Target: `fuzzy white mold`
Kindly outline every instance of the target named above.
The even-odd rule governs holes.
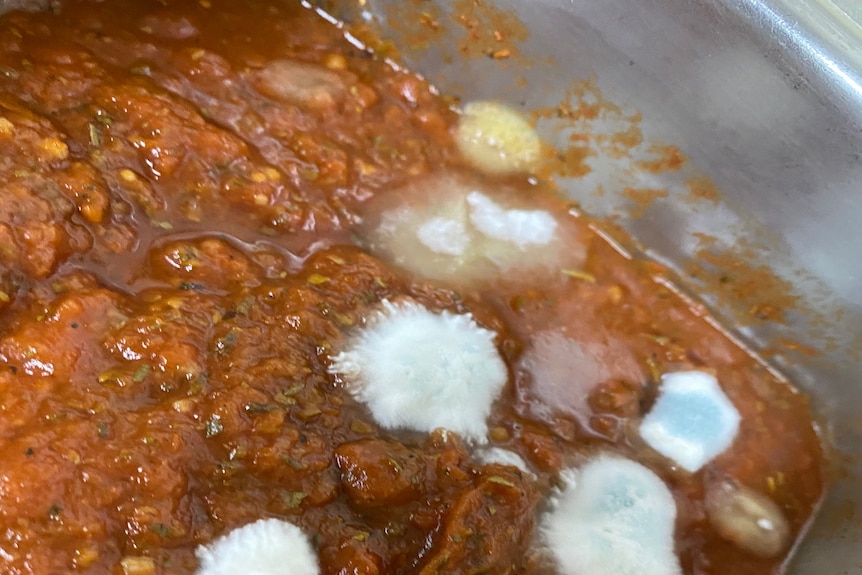
[[[543,210],[505,209],[482,193],[474,191],[467,195],[466,200],[470,208],[469,218],[471,222],[479,232],[490,238],[500,241],[514,244],[520,248],[536,245],[546,245],[554,238],[557,222],[551,214]]]
[[[287,573],[294,575],[319,575],[318,559],[306,535],[296,526],[288,522],[276,519],[262,519],[236,529],[207,545],[201,545],[194,552],[200,564],[195,575],[235,575],[239,573],[250,575],[279,575]]]
[[[384,301],[382,309],[369,318],[366,325],[332,361],[329,371],[343,377],[351,394],[366,405],[378,423],[388,429],[408,429],[427,432],[440,428],[456,432],[472,442],[485,443],[487,434],[487,419],[493,403],[507,381],[507,369],[494,343],[495,333],[478,326],[469,314],[435,313],[416,303]]]
[[[531,476],[535,475],[529,469],[525,461],[517,454],[509,450],[497,447],[490,447],[478,451],[476,455],[479,461],[484,464],[496,464],[514,467]]]
[[[713,375],[700,371],[687,371],[663,374],[659,396],[650,412],[645,417],[640,427],[640,434],[651,447],[689,472],[694,472],[731,446],[738,432],[741,416],[735,407],[724,393]]]
[[[462,256],[470,243],[470,238],[467,230],[463,222],[454,219],[441,217],[433,217],[421,224],[418,228],[416,234],[421,243],[434,253],[452,256]]]
[[[578,471],[570,471],[563,474],[564,486],[558,496],[552,500],[552,510],[541,520],[541,534],[563,575],[681,575],[681,569],[674,551],[674,529],[676,510],[674,498],[665,484],[655,473],[636,462],[616,457],[605,457],[590,462]]]
[[[559,276],[562,269],[582,267],[585,257],[584,232],[574,221],[559,220],[550,210],[524,207],[523,201],[506,189],[492,191],[457,176],[438,174],[411,183],[400,192],[398,203],[383,206],[377,217],[366,218],[371,222],[367,235],[371,250],[386,255],[398,265],[422,277],[459,284],[503,281],[518,282],[519,278],[538,274]]]

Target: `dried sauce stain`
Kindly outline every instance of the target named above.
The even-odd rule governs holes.
[[[812,347],[787,337],[777,337],[772,343],[772,347],[773,353],[777,353],[788,350],[808,357],[815,357],[821,354],[819,351]],[[768,351],[762,355],[769,355]]]
[[[413,52],[425,51],[432,48],[441,50],[443,59],[449,61],[458,58],[488,58],[501,61],[516,59],[520,62],[527,63],[519,45],[528,38],[527,27],[513,14],[504,10],[485,0],[456,0],[443,9],[438,5],[418,0],[409,1],[389,4],[385,7],[387,33],[398,35],[400,45]],[[361,39],[374,39],[374,34],[369,34],[360,27]]]
[[[626,215],[632,219],[643,216],[646,203],[660,196],[655,188],[641,189],[638,183],[645,176],[658,176],[671,175],[664,196],[671,195],[670,187],[674,179],[688,178],[675,187],[674,198],[680,196],[676,189],[687,191],[691,196],[682,200],[697,202],[705,200],[718,204],[720,193],[709,178],[699,173],[677,146],[653,141],[646,138],[641,127],[642,115],[638,112],[626,112],[620,106],[604,97],[594,78],[573,83],[557,105],[533,110],[533,118],[540,127],[549,131],[555,136],[557,152],[547,154],[545,163],[538,174],[543,177],[581,178],[593,172],[591,161],[612,162],[613,168],[611,179],[619,180],[619,189],[613,192],[635,200],[636,204]],[[605,195],[607,185],[593,191],[595,195]]]
[[[719,191],[712,180],[705,176],[697,176],[687,180],[685,184],[693,197],[711,202],[717,205],[721,200],[721,196]]]
[[[622,115],[622,109],[617,105],[605,99],[599,89],[595,78],[574,82],[567,90],[561,102],[554,106],[536,109],[533,113],[536,119],[563,119],[571,121],[586,120],[596,120],[602,113],[618,117]],[[628,118],[629,128],[638,126],[641,119],[639,113]],[[601,137],[601,135],[588,132],[585,136]]]
[[[551,182],[555,189],[566,188],[557,178],[582,178],[593,173],[593,161],[609,161],[614,168],[611,176],[617,184],[604,182],[593,189],[592,195],[600,197],[609,194],[626,199],[621,208],[628,219],[642,218],[657,199],[691,202],[701,209],[719,205],[722,197],[714,182],[696,169],[678,147],[648,140],[643,133],[641,114],[625,112],[619,105],[606,99],[594,79],[575,82],[557,105],[534,110],[533,117],[540,127],[556,135],[557,150],[548,152],[538,175]],[[756,249],[716,251],[719,240],[696,232],[692,234],[701,246],[682,272],[697,281],[700,291],[717,296],[720,304],[731,313],[733,319],[743,325],[753,322],[786,322],[788,310],[805,313],[814,323],[820,317],[815,309],[803,308],[790,282],[780,277],[764,264],[762,257]],[[622,229],[614,229],[612,222],[621,216],[614,215],[597,226],[637,253],[640,249]],[[667,177],[668,187],[644,187],[638,184],[644,174]],[[778,352],[771,346],[764,353],[772,355]]]
[[[666,172],[674,172],[680,170],[687,160],[678,147],[666,144],[650,144],[647,149],[648,159],[640,160],[635,163],[637,167],[647,172],[655,174],[660,174]]]
[[[464,29],[466,34],[458,43],[459,54],[466,57],[477,57],[484,56],[500,60],[521,56],[518,44],[526,40],[528,32],[523,23],[514,15],[498,8],[485,0],[455,0],[452,4],[452,16],[457,24]]]
[[[553,180],[553,176],[568,178],[580,178],[590,173],[591,169],[587,162],[588,158],[595,154],[588,146],[572,145],[562,149],[558,149],[550,146],[545,146],[543,152],[543,160],[538,170],[538,176],[556,187],[557,185]]]
[[[533,110],[532,117],[541,129],[550,131],[556,144],[556,153],[546,155],[545,163],[537,174],[547,180],[555,177],[580,178],[592,172],[589,159],[608,158],[615,160],[625,160],[631,157],[634,149],[642,145],[644,140],[640,126],[641,118],[639,113],[625,114],[620,107],[604,98],[594,79],[575,82],[567,91],[558,105]]]
[[[746,324],[756,321],[785,322],[789,311],[799,309],[800,299],[790,282],[778,276],[766,265],[751,263],[754,258],[751,254],[717,251],[713,248],[708,247],[696,251],[697,261],[689,265],[686,273],[705,285],[705,291],[716,294],[725,301],[735,302],[740,313],[739,320]]]
[[[444,59],[450,62],[455,55],[448,52],[449,42],[445,41],[451,28],[449,19],[439,5],[418,0],[408,0],[404,2],[388,3],[384,8],[388,35],[398,35],[398,44],[411,52],[421,52],[432,48],[444,50]],[[368,37],[374,41],[379,41],[379,29],[374,32],[361,36],[364,41]]]
[[[655,200],[669,197],[669,192],[665,189],[647,189],[625,188],[622,193],[635,203],[635,207],[632,208],[630,212],[632,218],[639,218],[643,216],[648,208],[652,205]]]

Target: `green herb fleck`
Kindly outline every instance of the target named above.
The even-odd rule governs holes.
[[[151,69],[148,65],[141,65],[130,68],[129,72],[133,75],[140,76],[145,76],[150,77],[152,72]]]
[[[134,373],[132,378],[135,383],[141,383],[147,376],[151,372],[151,367],[145,364],[138,367]]]
[[[248,313],[254,305],[257,299],[253,296],[246,296],[236,307],[236,313],[243,315],[248,315]]]
[[[275,406],[270,404],[260,403],[251,403],[245,406],[246,413],[254,414],[267,413],[279,409]]]
[[[182,291],[201,291],[206,288],[201,284],[193,282],[183,282],[179,284],[178,289]]]
[[[218,435],[223,431],[223,425],[220,416],[214,413],[206,422],[205,432],[207,439]]]
[[[223,337],[224,338],[219,338],[216,342],[216,351],[218,355],[223,355],[229,352],[231,348],[235,345],[237,337],[236,333],[230,332]]]
[[[90,145],[95,148],[101,147],[102,142],[102,138],[101,133],[99,127],[95,124],[89,122],[88,127]]]
[[[281,498],[283,503],[286,508],[290,509],[294,509],[298,508],[307,495],[307,494],[303,492],[283,491],[281,494]]]
[[[301,470],[308,468],[305,464],[289,456],[284,456],[282,459],[289,465],[294,469]]]
[[[562,272],[566,276],[586,281],[590,283],[595,283],[596,281],[595,276],[584,271],[571,269],[563,269]]]
[[[314,165],[309,164],[300,168],[300,176],[306,180],[310,181],[314,181],[318,179],[320,175],[320,171],[318,167]]]
[[[109,436],[110,430],[108,424],[103,422],[98,422],[96,423],[98,437],[104,439]]]
[[[167,538],[171,537],[172,533],[169,527],[162,523],[156,523],[148,526],[148,530],[156,534],[162,538]]]
[[[103,110],[100,110],[97,115],[95,119],[98,123],[104,126],[109,127],[113,124],[113,120],[108,116],[106,114]]]
[[[489,482],[514,488],[517,487],[513,483],[501,477],[497,476],[492,476],[488,478]]]
[[[296,404],[296,399],[292,396],[294,396],[298,393],[304,389],[304,385],[295,385],[280,392],[274,397],[275,401],[283,405],[292,405]]]

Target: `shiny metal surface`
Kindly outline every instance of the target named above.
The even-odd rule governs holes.
[[[573,80],[594,77],[607,100],[642,113],[645,137],[679,146],[695,168],[715,181],[724,199],[719,205],[685,202],[677,175],[640,172],[611,158],[597,159],[589,176],[565,181],[566,191],[595,216],[611,216],[647,247],[650,255],[685,271],[698,257],[698,232],[716,237],[716,248],[742,254],[754,264],[766,264],[790,285],[803,304],[782,324],[758,324],[735,328],[733,333],[757,351],[785,337],[800,341],[820,351],[811,357],[785,349],[769,361],[807,391],[824,422],[824,435],[836,448],[841,469],[818,521],[788,569],[795,575],[862,573],[862,521],[854,515],[862,501],[862,236],[862,30],[851,17],[855,0],[532,0],[498,0],[495,5],[518,16],[530,32],[518,49],[527,59],[461,58],[456,45],[463,31],[451,18],[455,3],[433,0],[406,3],[395,0],[326,3],[326,8],[345,18],[375,23],[400,47],[407,65],[431,78],[441,90],[469,98],[497,98],[529,109],[557,104]],[[415,47],[405,11],[437,9],[445,34],[429,47]],[[667,188],[670,196],[657,200],[638,218],[631,217],[631,202],[623,190],[633,184]],[[737,325],[735,302],[706,293],[705,300],[728,327]],[[682,274],[691,291],[703,290],[706,284]],[[548,128],[546,138],[559,137]]]

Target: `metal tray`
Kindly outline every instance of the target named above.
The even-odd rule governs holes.
[[[639,126],[647,140],[676,145],[689,159],[687,170],[709,177],[720,191],[721,202],[690,201],[682,196],[678,172],[648,173],[612,162],[584,177],[561,180],[566,191],[594,216],[612,217],[654,257],[678,269],[682,284],[708,303],[713,313],[755,352],[770,353],[768,362],[808,392],[822,421],[825,442],[834,448],[835,478],[820,515],[787,570],[796,575],[862,573],[862,521],[854,514],[862,499],[862,269],[862,30],[852,17],[861,11],[853,0],[561,0],[453,0],[333,0],[320,7],[349,22],[373,27],[398,48],[400,62],[429,78],[440,90],[466,99],[493,98],[523,106],[526,111],[559,103],[572,82],[592,78],[606,100],[643,115]],[[703,235],[711,236],[711,249],[736,254],[754,268],[766,264],[794,303],[782,322],[744,321],[746,303],[711,287],[709,271],[692,276],[691,269],[703,269]],[[465,34],[484,35],[482,27],[498,25],[478,12],[485,9],[511,15],[499,15],[516,51],[491,57],[471,57]],[[634,215],[628,188],[633,184],[671,191]],[[551,122],[542,124],[549,139],[560,138]]]

